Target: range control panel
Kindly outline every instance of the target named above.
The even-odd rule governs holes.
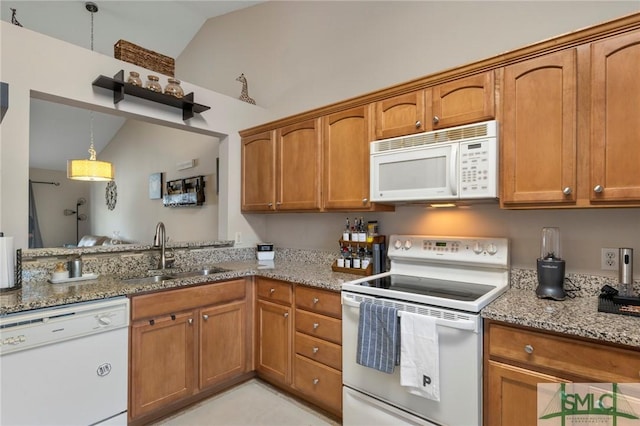
[[[461,237],[414,235],[391,235],[389,241],[389,248],[388,255],[390,259],[395,260],[439,261],[481,264],[501,266],[507,266],[509,262],[509,241],[505,238],[475,237]]]

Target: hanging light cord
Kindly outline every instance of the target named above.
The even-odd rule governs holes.
[[[92,2],[87,2],[85,5],[86,9],[91,13],[90,36],[90,45],[91,51],[94,51],[94,14],[99,10],[96,4]],[[96,152],[94,146],[94,124],[93,122],[94,118],[93,111],[90,111],[90,146],[88,151],[90,155],[90,160],[96,160]]]

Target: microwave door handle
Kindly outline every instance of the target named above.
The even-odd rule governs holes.
[[[457,192],[458,184],[457,180],[458,178],[458,163],[457,159],[458,153],[458,144],[454,144],[451,146],[450,167],[450,189],[452,195],[457,196]]]

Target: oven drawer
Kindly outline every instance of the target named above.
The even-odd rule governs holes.
[[[303,309],[331,316],[337,318],[341,318],[341,304],[340,293],[308,287],[298,285],[296,288],[296,306]]]
[[[269,279],[258,278],[257,283],[257,296],[261,299],[284,304],[290,305],[292,301],[292,285],[288,283]]]
[[[516,328],[491,322],[489,326],[489,353],[491,358],[513,361],[538,370],[549,371],[561,377],[574,376],[595,382],[637,382],[640,378],[640,352],[592,342],[583,341],[526,329]]]
[[[342,342],[341,336],[342,330],[342,325],[341,320],[298,309],[297,308],[295,318],[296,330],[303,333],[339,344]]]
[[[341,412],[342,396],[342,376],[339,371],[296,354],[295,358],[294,375],[294,387],[301,392],[311,397],[319,403],[337,412]]]
[[[297,332],[295,339],[295,352],[301,355],[327,365],[338,370],[342,370],[342,355],[341,346],[327,341],[315,338],[299,332]]]

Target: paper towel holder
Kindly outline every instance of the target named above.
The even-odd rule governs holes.
[[[15,254],[16,263],[14,269],[14,276],[13,285],[10,287],[0,288],[0,293],[6,293],[16,291],[22,288],[22,249],[16,249]],[[4,237],[4,233],[0,231],[0,237]]]

